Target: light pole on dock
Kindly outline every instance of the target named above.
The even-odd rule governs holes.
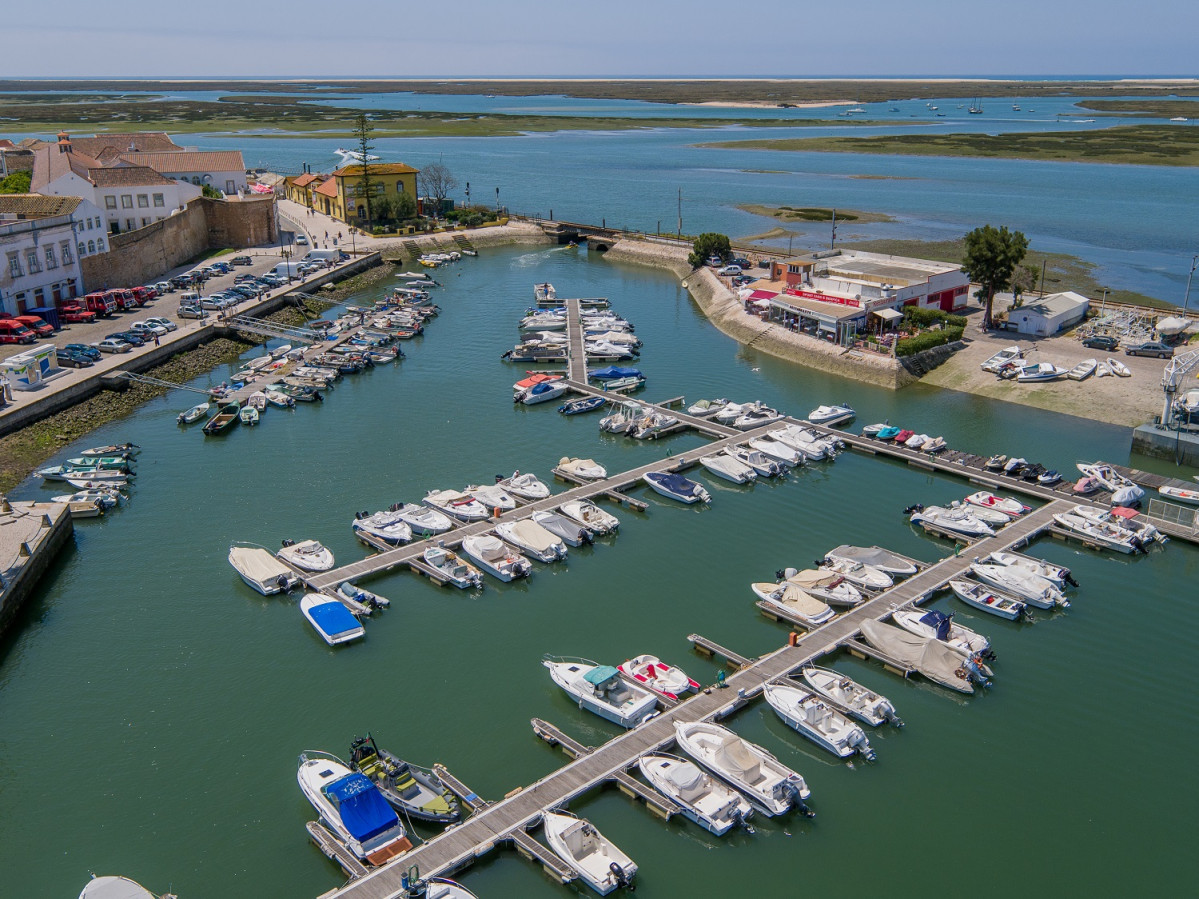
[[[1183,309],[1184,313],[1187,311],[1189,303],[1189,297],[1193,275],[1199,262],[1199,254],[1193,257],[1191,268],[1188,275],[1186,291],[1185,292]]]

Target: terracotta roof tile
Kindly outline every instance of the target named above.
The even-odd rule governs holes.
[[[97,157],[106,148],[113,148],[119,153],[133,151],[152,152],[183,150],[164,132],[134,132],[101,134],[89,137],[71,137],[70,141],[76,151]]]
[[[370,174],[387,175],[418,173],[419,170],[402,163],[375,163],[370,165]],[[363,167],[359,163],[340,168],[332,174],[336,177],[357,177],[362,175]]]
[[[330,177],[320,185],[314,189],[314,193],[333,198],[337,198],[337,183],[335,178]]]
[[[161,172],[223,172],[232,171],[245,172],[245,166],[241,151],[197,151],[179,150],[166,152],[122,152],[119,157],[125,161],[137,165],[147,166]]]
[[[0,213],[14,214],[22,218],[36,218],[70,214],[83,202],[81,197],[55,196],[44,196],[37,194],[0,194]]]
[[[146,166],[124,165],[126,166],[91,168],[88,173],[91,180],[98,187],[146,186],[175,185],[175,181]]]

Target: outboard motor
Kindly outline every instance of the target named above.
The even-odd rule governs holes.
[[[369,517],[369,512],[364,510],[359,512],[355,513],[355,520],[361,520]]]
[[[752,834],[756,833],[755,829],[749,822],[749,816],[752,815],[752,808],[748,814],[743,815],[739,809],[734,809],[730,816],[735,826],[741,826],[748,834]]]
[[[1078,582],[1074,578],[1070,572],[1066,572],[1063,579],[1065,583],[1073,587],[1077,588],[1080,586]]]
[[[402,506],[402,504],[397,502],[390,505],[388,510],[392,512],[397,512]]]
[[[903,514],[911,516],[910,515],[916,512],[922,512],[924,509],[924,504],[916,503],[907,507],[903,510]]]
[[[289,547],[295,545],[295,541],[290,539],[282,539],[282,547]]]
[[[618,887],[623,888],[628,887],[628,879],[625,874],[624,869],[615,862],[609,864],[609,870]]]
[[[791,781],[787,781],[783,786],[784,791],[789,795],[797,811],[805,817],[810,819],[815,817],[815,812],[808,807],[801,798],[800,791],[798,785]]]
[[[983,674],[976,658],[972,656],[964,661],[963,665],[968,673],[969,677],[981,686],[988,687],[992,685]]]

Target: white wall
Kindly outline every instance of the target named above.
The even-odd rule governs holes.
[[[235,196],[238,192],[248,190],[245,171],[236,171],[184,172],[161,172],[167,177],[186,182],[194,186],[197,178],[201,185],[207,184],[221,191],[227,195]]]
[[[0,305],[4,311],[14,315],[19,314],[21,300],[26,308],[56,304],[83,292],[73,223],[69,214],[47,218],[0,223]],[[15,255],[19,269],[14,272],[11,261]],[[34,265],[29,261],[31,252],[34,257]]]
[[[115,187],[95,188],[95,203],[102,209],[108,231],[122,233],[138,229],[170,215],[191,200],[201,195],[201,188],[181,181],[169,184],[135,185]],[[155,203],[156,196],[161,196],[161,206]]]

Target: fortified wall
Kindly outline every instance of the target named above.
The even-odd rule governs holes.
[[[157,280],[160,276],[211,249],[251,247],[270,244],[278,239],[276,205],[271,197],[236,200],[219,200],[202,197],[191,201],[183,211],[131,232],[111,236],[109,252],[83,258],[80,262],[85,290],[93,291],[138,285]]]

